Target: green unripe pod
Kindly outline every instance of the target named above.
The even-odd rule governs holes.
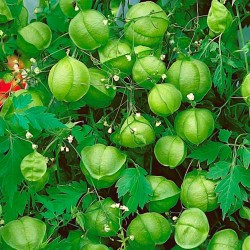
[[[249,236],[245,238],[242,246],[242,250],[250,250],[250,234]]]
[[[38,219],[26,216],[25,216],[18,220],[14,220],[8,223],[3,227],[1,229],[1,236],[4,241],[12,248],[17,250],[40,249],[42,242],[46,232],[46,226],[44,222]]]
[[[166,31],[168,27],[169,21],[167,15],[161,7],[155,3],[150,1],[145,2],[136,4],[131,7],[128,11],[126,15],[126,24],[124,28],[125,30],[125,38],[131,43],[135,45],[142,45],[151,47],[155,46],[161,42]]]
[[[71,21],[69,27],[69,35],[74,44],[81,49],[88,50],[93,50],[98,48],[107,43],[109,38],[109,34],[110,30],[109,31],[108,21],[105,16],[104,16],[98,11],[92,9],[90,10],[85,10],[78,13]]]
[[[181,105],[182,95],[181,93],[174,85],[165,83],[167,84],[158,84],[154,87],[151,90],[148,97],[148,101],[151,111],[157,115],[162,116],[168,116],[172,114],[179,109],[180,105]]]
[[[127,236],[130,238],[129,243],[133,249],[155,249],[155,246],[163,244],[168,240],[171,234],[172,230],[171,226],[167,219],[161,215],[157,213],[153,212],[148,212],[150,213],[138,214],[130,223],[127,229]],[[132,241],[131,238],[135,238]]]
[[[148,208],[150,212],[154,212],[161,213],[167,212],[173,207],[177,204],[179,198],[180,190],[176,184],[172,181],[167,179],[162,176],[153,176],[149,175],[146,177],[149,182],[151,186],[153,191],[153,195],[149,203],[148,204]]]
[[[48,81],[49,87],[52,93],[57,100],[62,101],[72,102],[77,101],[83,97],[87,92],[89,88],[90,84],[90,77],[88,69],[83,63],[71,57],[67,56],[62,59],[56,64],[54,65],[50,71]]]
[[[94,144],[96,145],[84,147],[81,152],[82,162],[81,168],[86,177],[88,181],[91,185],[95,185],[96,188],[106,188],[112,186],[116,180],[120,177],[121,173],[124,169],[124,164],[126,160],[126,155],[120,152],[119,150],[112,146],[108,146],[101,144]]]
[[[90,87],[88,91],[84,97],[83,98],[87,105],[94,108],[104,108],[110,105],[114,98],[116,94],[115,86],[108,86],[112,83],[109,83],[108,79],[108,75],[103,71],[99,69],[95,68],[91,68],[90,70],[89,68],[90,78]]]
[[[113,73],[118,74],[120,73],[131,74],[132,68],[134,64],[134,56],[132,56],[132,51],[130,46],[125,40],[115,39],[111,39],[113,40],[109,40],[107,44],[99,49],[98,51],[100,59],[100,61],[103,65],[104,68],[107,68],[107,70],[112,72]]]
[[[217,0],[213,0],[210,8],[208,13],[207,22],[209,29],[213,31],[213,32],[217,34],[226,32],[231,26],[233,19],[230,12],[228,10],[222,3]]]
[[[9,8],[6,2],[6,0],[1,0],[0,3],[0,24],[3,23],[5,23],[9,21],[13,20],[13,17]]]
[[[120,142],[120,145],[131,148],[143,147],[150,144],[154,142],[155,138],[155,135],[154,130],[148,120],[146,120],[142,115],[136,116],[138,115],[130,115],[125,121],[122,126],[120,130],[119,138]]]
[[[219,231],[214,234],[208,245],[208,250],[240,250],[240,243],[237,234],[234,230],[230,229],[225,229]]]
[[[171,136],[165,136],[159,139],[155,145],[154,152],[155,156],[159,163],[160,163],[164,166],[169,166],[170,168],[174,168],[178,166],[185,160],[187,153],[187,149],[185,144],[182,139],[178,136],[173,135]]]
[[[100,244],[90,243],[82,247],[81,250],[108,250],[111,249],[106,246],[107,245]]]
[[[164,63],[159,59],[153,55],[149,55],[149,56],[138,58],[135,63],[132,70],[132,76],[137,85],[144,88],[149,88],[149,89],[155,86],[155,85],[162,77],[166,72],[166,68]]]
[[[48,48],[51,42],[52,37],[52,33],[48,25],[45,24],[41,22],[33,22],[28,25],[20,30],[18,32],[17,42],[17,46],[27,55],[35,56],[41,52],[45,49]]]
[[[152,55],[153,53],[153,49],[149,47],[140,45],[139,45],[135,47],[134,48],[134,52],[137,58],[142,58],[146,56]]]
[[[121,213],[119,208],[115,208],[111,207],[115,202],[110,198],[106,198],[106,199],[99,202],[99,201],[96,202],[90,206],[84,214],[84,225],[88,233],[88,234],[101,237],[108,237],[115,236],[117,233],[120,227],[121,221],[120,222]]]
[[[195,102],[201,101],[210,89],[211,89],[212,83],[211,75],[209,69],[205,63],[196,59],[190,58],[181,58],[174,62],[171,66],[167,72],[167,80],[177,88],[181,92],[183,97],[183,101],[188,102],[187,94],[193,93]]]
[[[204,212],[201,210],[197,208],[191,208],[186,210],[180,215],[180,216],[175,226],[175,240],[178,245],[183,248],[187,249],[191,249],[196,247],[202,244],[206,239],[208,235],[209,231],[209,224],[206,216]]]
[[[201,143],[209,137],[212,133],[214,129],[214,119],[211,112],[207,109],[197,108],[192,108],[181,112],[177,114],[174,124],[177,135],[181,137],[183,140],[188,141],[192,143],[197,145]]]
[[[202,210],[204,212],[209,212],[214,210],[218,207],[217,198],[216,191],[215,193],[216,182],[211,180],[206,179],[206,176],[207,172],[202,170],[193,170],[193,171],[187,174],[181,186],[181,197],[180,195],[181,200],[185,207],[190,208],[198,208]]]
[[[249,107],[250,105],[250,72],[245,78],[241,86],[241,94],[244,99],[244,100],[248,105]]]

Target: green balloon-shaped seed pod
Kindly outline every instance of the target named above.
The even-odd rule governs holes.
[[[181,197],[180,195],[181,200],[185,207],[190,208],[198,208],[202,210],[204,212],[209,212],[215,210],[218,206],[217,200],[217,196],[215,191],[216,183],[215,181],[206,179],[206,176],[207,172],[203,170],[193,170],[193,171],[187,174],[181,186]]]
[[[130,238],[129,243],[133,249],[155,249],[155,246],[163,244],[168,240],[172,232],[172,229],[170,224],[166,218],[159,214],[154,212],[150,212],[142,214],[138,214],[130,223],[127,229],[127,236]]]
[[[240,217],[249,221],[250,221],[250,208],[246,207],[247,206],[242,206],[240,210],[239,209],[239,213]]]
[[[24,157],[22,161],[20,166],[22,174],[26,180],[33,182],[40,180],[45,174],[47,170],[47,158],[42,155],[36,151],[33,152]]]
[[[112,207],[115,203],[111,198],[106,198],[105,200],[99,201],[96,202],[91,205],[84,214],[84,226],[88,234],[101,237],[107,237],[116,236],[116,235],[119,230],[121,223],[121,212],[120,208]]]
[[[190,58],[181,58],[174,62],[171,66],[167,72],[167,80],[177,88],[179,89],[183,97],[183,101],[187,102],[188,100],[187,95],[191,93],[194,95],[194,100],[198,102],[202,100],[209,90],[211,89],[212,83],[211,75],[209,69],[205,63],[196,59]]]
[[[132,68],[134,64],[134,57],[132,54],[132,50],[130,46],[125,40],[116,39],[112,39],[108,41],[108,42],[105,46],[101,47],[98,51],[100,59],[100,62],[104,65],[102,66],[113,73],[119,74],[120,72],[128,74],[131,74]]]
[[[156,57],[152,55],[144,57],[138,58],[135,63],[132,70],[132,76],[137,85],[144,88],[149,88],[149,89],[155,86],[155,85],[160,79],[164,79],[164,76],[166,72],[166,67],[164,63],[159,59]]]
[[[179,136],[173,135],[169,136],[165,136],[159,139],[156,143],[154,148],[154,152],[155,156],[159,163],[163,165],[164,166],[169,166],[170,168],[174,168],[180,165],[185,159],[187,154],[187,150],[186,145],[182,139]]]
[[[140,45],[134,47],[134,52],[137,58],[142,58],[146,56],[153,55],[153,49],[149,47]]]
[[[244,99],[244,100],[250,107],[250,72],[245,78],[241,86],[241,94]]]
[[[178,245],[186,249],[191,249],[196,247],[200,245],[207,239],[209,231],[209,225],[208,220],[204,212],[201,210],[197,208],[191,208],[186,210],[185,210],[179,217],[175,226],[175,240]]]
[[[28,250],[33,249],[35,250],[40,249],[40,245],[41,245],[46,232],[46,226],[44,222],[38,219],[26,216],[25,216],[21,218],[22,219],[12,221],[8,223],[3,227],[1,229],[1,236],[2,238],[6,243],[8,245],[14,249],[19,250]]]
[[[111,86],[113,85],[109,82],[109,78],[108,75],[105,71],[95,68],[91,68],[90,70],[89,68],[90,80],[90,86],[88,91],[84,97],[83,98],[87,105],[94,108],[104,108],[110,105],[114,98],[116,94],[116,91],[115,86]]]
[[[77,101],[83,97],[87,92],[89,88],[90,84],[90,77],[88,68],[81,62],[71,57],[66,56],[53,66],[49,74],[48,81],[49,87],[51,91],[55,98],[59,101],[63,101],[72,102]]]
[[[169,21],[167,16],[164,10],[160,6],[155,3],[151,1],[147,1],[145,2],[139,3],[132,6],[128,11],[126,15],[126,24],[124,29],[125,33],[125,38],[134,45],[155,46],[161,42],[166,31],[168,27]]]
[[[250,235],[248,236],[244,239],[244,241],[242,246],[242,250],[250,250]]]
[[[207,22],[209,29],[213,31],[213,32],[217,34],[226,32],[230,27],[232,23],[233,19],[231,14],[228,10],[222,3],[217,0],[213,0],[210,8],[208,13]]]
[[[157,115],[162,116],[168,116],[172,114],[179,109],[180,105],[181,105],[182,95],[181,93],[174,85],[165,83],[163,84],[158,84],[154,87],[151,90],[148,96],[148,101],[151,111]]]
[[[169,180],[162,176],[153,176],[149,175],[146,177],[150,184],[152,188],[153,192],[153,196],[152,196],[150,201],[147,206],[150,212],[154,212],[161,213],[167,212],[173,207],[177,204],[179,198],[180,190],[176,184],[173,181]]]
[[[24,52],[28,55],[36,55],[40,52],[49,47],[52,37],[52,33],[49,26],[41,22],[34,22],[32,23],[31,23],[25,27],[18,31],[17,44],[18,48]]]
[[[155,138],[155,134],[153,128],[147,119],[146,119],[141,115],[130,115],[124,122],[120,130],[119,138],[120,142],[120,145],[131,148],[143,147],[150,144],[154,142]]]
[[[188,141],[192,143],[197,145],[201,143],[209,137],[212,133],[214,129],[214,119],[211,112],[207,109],[199,108],[192,108],[178,113],[175,119],[174,125],[177,135],[181,137],[183,140]]]
[[[109,32],[110,32],[109,28],[108,21],[105,16],[98,11],[92,9],[90,10],[85,10],[78,13],[71,21],[69,27],[69,35],[74,44],[81,49],[88,50],[93,50],[98,48],[107,43],[109,36]]]
[[[207,250],[240,250],[240,244],[237,233],[234,230],[230,229],[223,229],[225,230],[221,230],[215,233],[209,243],[208,246]]]
[[[59,0],[59,5],[64,15],[71,18],[75,17],[79,10],[84,10],[91,9],[93,2],[93,0]]]
[[[109,250],[110,248],[103,244],[100,244],[90,243],[86,245],[81,248],[81,250]]]
[[[120,177],[121,173],[124,169],[124,165],[126,161],[126,155],[118,150],[118,149],[112,146],[108,146],[101,144],[96,144],[92,146],[83,147],[85,148],[81,151],[82,163],[81,168],[87,179],[89,183],[99,189],[102,188],[106,188],[112,186],[119,177]]]
[[[0,24],[3,23],[5,23],[9,21],[13,20],[13,18],[10,10],[6,2],[6,0],[1,0],[0,3]]]

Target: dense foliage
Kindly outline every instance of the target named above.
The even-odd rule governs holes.
[[[88,250],[103,249],[221,249],[250,250],[250,168],[250,128],[249,124],[250,88],[249,56],[250,44],[250,4],[248,0],[217,1],[189,0],[128,1],[124,0],[0,0],[0,249]]]

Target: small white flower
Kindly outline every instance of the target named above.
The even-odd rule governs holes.
[[[36,74],[39,74],[40,72],[40,70],[37,66],[34,70],[35,75]]]
[[[169,42],[170,44],[174,44],[175,42],[172,38]]]
[[[61,150],[61,152],[65,150],[65,147],[61,146],[60,152]]]
[[[53,162],[54,162],[55,158],[50,158],[50,161]]]
[[[133,236],[135,235],[131,235],[130,234],[129,239],[133,241],[135,237]]]
[[[115,90],[118,88],[115,86],[112,87],[114,91]]]
[[[188,100],[193,101],[194,99],[194,94],[193,93],[189,93],[187,96]]]
[[[18,63],[15,63],[13,67],[13,68],[15,71],[19,71],[19,67]]]
[[[164,80],[165,78],[166,80],[166,74],[162,74],[161,78]]]
[[[115,203],[110,206],[113,208],[119,208],[120,207],[120,203]]]
[[[65,151],[68,152],[69,152],[69,148],[67,147],[65,147]]]
[[[141,112],[140,114],[139,112],[135,114],[137,116],[135,117],[140,117],[141,116]]]
[[[108,24],[108,20],[106,18],[104,21],[103,19],[103,24],[106,26]]]
[[[34,150],[38,148],[38,145],[34,144],[32,144],[32,149],[34,149]]]
[[[106,224],[104,224],[104,230],[105,232],[109,232],[111,230],[109,226]]]
[[[22,70],[21,74],[22,76],[22,78],[26,78],[27,76],[28,75],[26,70]]]
[[[33,135],[28,131],[26,134],[26,138],[29,139],[33,137]]]
[[[79,11],[79,8],[77,4],[75,7],[75,11]]]
[[[0,225],[2,225],[6,222],[3,220],[4,219],[0,220]]]
[[[130,61],[131,61],[131,55],[126,55],[127,60]]]
[[[162,54],[161,53],[160,59],[163,61],[166,57],[166,55]]]
[[[174,221],[175,221],[179,218],[177,216],[173,216],[172,219]]]
[[[108,133],[111,134],[112,132],[112,127],[111,127],[108,129]]]
[[[0,36],[1,38],[3,34],[4,34],[2,30],[0,30]]]
[[[75,138],[71,135],[70,134],[67,138],[68,142],[71,144],[73,142],[73,138]]]
[[[116,82],[120,80],[118,79],[120,79],[118,75],[114,75],[113,78],[115,82],[116,80]]]
[[[156,125],[155,123],[156,127],[157,127],[161,125],[161,121],[156,121]]]
[[[30,58],[30,62],[34,64],[35,62],[36,64],[36,59],[32,58]]]
[[[129,211],[129,208],[125,206],[120,206],[120,209],[126,212]]]
[[[102,77],[101,82],[103,82],[107,79],[103,78]]]

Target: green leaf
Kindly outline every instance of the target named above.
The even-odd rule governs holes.
[[[18,97],[14,96],[13,95],[13,99],[12,99],[15,110],[16,108],[17,113],[18,111],[28,107],[28,105],[32,102],[32,98],[31,94],[28,94],[24,95],[19,95]]]
[[[3,118],[0,116],[0,136],[4,136],[6,127],[6,124]]]
[[[228,141],[232,133],[231,131],[225,129],[221,129],[219,132],[219,140],[222,142],[228,143]]]
[[[219,182],[215,190],[218,194],[218,201],[222,210],[223,219],[223,221],[227,213],[233,204],[235,204],[236,200],[237,197],[241,203],[243,202],[242,199],[241,192],[238,179],[235,175],[233,170],[232,169],[229,175],[228,175],[223,179]]]
[[[127,195],[128,200],[127,200],[125,205],[129,208],[129,212],[126,215],[133,213],[137,210],[138,207],[143,208],[145,204],[149,201],[150,197],[153,193],[153,191],[148,181],[145,177],[146,174],[147,176],[147,171],[140,167],[136,167],[138,168],[129,168],[123,171],[121,178],[117,181],[116,186],[117,188],[118,198],[120,198],[126,195]]]
[[[239,182],[245,187],[250,188],[250,169],[247,169],[241,166],[236,166],[234,170],[235,170],[235,175],[237,179],[238,177],[238,182]]]
[[[242,163],[245,168],[248,168],[250,164],[250,150],[248,148],[244,147],[240,148],[237,151],[237,155],[239,156]]]
[[[230,169],[231,163],[223,161],[222,161],[215,163],[211,168],[210,166],[209,171],[207,175],[206,176],[207,178],[215,180],[221,178],[225,177],[228,173]]]

